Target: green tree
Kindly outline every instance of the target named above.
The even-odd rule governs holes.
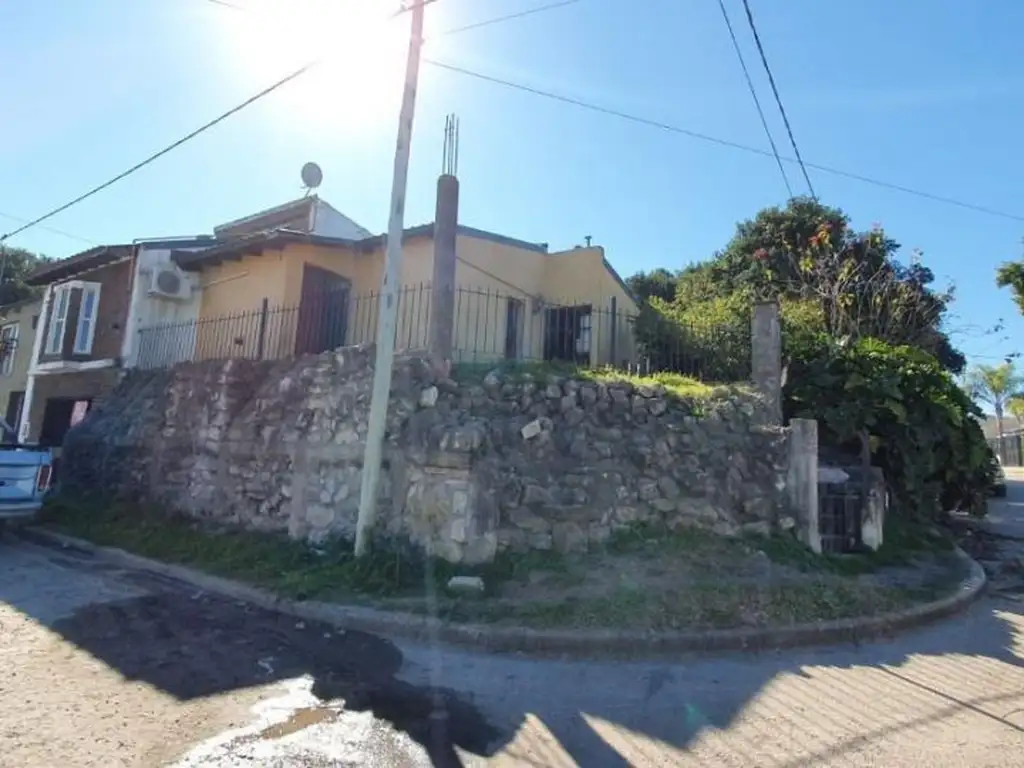
[[[644,322],[638,322],[638,336],[645,351],[653,357],[670,358],[663,346],[680,342],[667,331],[666,323],[686,323],[688,318],[721,317],[723,299],[729,307],[737,306],[741,314],[729,322],[740,325],[749,322],[749,307],[755,300],[768,298],[818,307],[812,314],[825,332],[837,338],[877,338],[896,345],[911,345],[933,354],[947,370],[959,374],[966,364],[963,355],[955,349],[941,327],[954,292],[933,289],[934,275],[916,259],[908,266],[895,260],[900,246],[879,227],[863,233],[854,232],[844,212],[808,198],[794,198],[786,206],[763,209],[752,219],[740,223],[731,241],[708,262],[688,267],[675,274],[659,276],[657,284],[666,290],[653,291],[650,280],[654,273],[637,275],[638,286],[645,288]],[[717,346],[713,339],[706,339],[711,349]],[[667,299],[668,288],[674,287],[674,295]]]
[[[637,300],[643,302],[655,297],[667,301],[672,301],[675,297],[678,274],[663,268],[659,268],[648,272],[639,272],[626,280],[627,286]]]
[[[820,303],[827,332],[835,337],[878,338],[893,344],[918,347],[935,355],[946,368],[958,374],[965,366],[965,359],[951,344],[941,327],[946,311],[954,296],[951,288],[939,292],[933,288],[934,274],[921,264],[918,253],[910,265],[901,264],[896,257],[901,246],[877,224],[868,232],[854,232],[847,217],[840,209],[829,207],[807,198],[795,198],[784,208],[769,208],[737,226],[737,232],[719,258],[721,274],[734,286],[751,285],[758,295],[770,297],[790,296]]]
[[[1024,386],[1024,377],[1017,373],[1013,362],[1005,362],[996,366],[978,365],[969,372],[966,381],[966,389],[972,398],[992,407],[995,415],[998,435],[1003,436],[1003,419],[1009,403],[1015,398],[1021,396],[1021,391]]]
[[[996,278],[997,287],[1004,288],[1009,287],[1019,311],[1024,315],[1024,262],[1005,262],[997,269]]]
[[[39,288],[27,285],[25,280],[31,272],[48,259],[25,249],[6,246],[0,246],[0,307],[38,296],[41,292]]]

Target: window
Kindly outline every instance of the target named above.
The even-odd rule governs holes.
[[[70,330],[74,332],[72,353],[76,355],[87,355],[91,353],[97,324],[100,295],[100,284],[80,281],[70,281],[54,288],[49,315],[49,321],[43,351],[44,355],[59,355],[64,349],[65,340]]]
[[[71,285],[63,285],[56,289],[52,300],[51,317],[44,350],[45,354],[52,355],[60,353],[63,344],[64,334],[70,299]]]
[[[507,298],[506,324],[505,351],[505,358],[512,360],[519,359],[521,355],[521,347],[524,310],[524,303],[521,299]]]
[[[0,327],[0,375],[5,376],[9,376],[12,374],[17,346],[19,331],[19,323],[11,323]]]
[[[585,313],[581,313],[578,317],[578,330],[575,342],[575,350],[578,359],[583,359],[585,358],[589,360],[591,348],[592,314],[588,311]]]
[[[592,335],[592,309],[590,305],[577,305],[579,306],[550,308],[545,310],[546,322],[544,360],[562,360],[585,364],[590,362]]]
[[[83,286],[74,346],[73,352],[80,355],[89,354],[91,351],[96,328],[100,288],[99,284],[87,284]]]

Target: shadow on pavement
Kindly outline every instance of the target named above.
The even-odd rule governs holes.
[[[781,675],[811,680],[836,670],[868,669],[932,699],[939,709],[916,718],[864,728],[809,754],[794,740],[794,756],[770,761],[760,758],[755,744],[729,746],[737,765],[813,766],[905,731],[970,710],[1020,734],[1022,727],[1005,716],[993,715],[985,706],[1024,696],[1024,689],[977,698],[960,697],[940,682],[919,679],[903,665],[922,657],[963,657],[993,660],[1005,665],[985,674],[1019,669],[1023,662],[1014,649],[1015,629],[1007,617],[1020,614],[1019,604],[985,598],[964,614],[891,640],[856,646],[715,657],[685,657],[662,661],[618,662],[536,660],[398,645],[366,633],[341,631],[167,584],[141,584],[147,593],[86,605],[63,617],[38,619],[130,680],[142,681],[184,701],[308,674],[314,681],[313,692],[323,700],[343,699],[347,710],[369,711],[424,746],[435,766],[462,766],[455,748],[476,756],[490,756],[509,745],[527,720],[537,719],[572,762],[541,745],[534,745],[522,764],[605,766],[657,764],[664,758],[644,757],[642,741],[687,750],[708,730],[732,728],[744,711]],[[796,730],[814,726],[813,702],[789,716]],[[594,725],[603,721],[626,735],[618,742]],[[839,690],[838,697],[870,697],[872,692]],[[437,679],[447,688],[433,692],[429,680]],[[32,605],[24,602],[17,607],[32,615]]]
[[[141,681],[184,701],[306,675],[313,677],[313,694],[325,701],[342,699],[348,711],[369,711],[424,746],[435,766],[461,766],[453,747],[483,755],[499,734],[475,710],[450,691],[416,687],[395,678],[404,657],[392,643],[370,634],[335,629],[201,593],[166,591],[119,601],[90,605],[54,623],[52,629],[133,681]]]

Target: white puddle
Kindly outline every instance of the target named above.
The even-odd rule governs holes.
[[[242,765],[258,768],[283,768],[287,766],[367,766],[383,768],[432,765],[425,751],[405,734],[394,732],[387,723],[375,721],[371,712],[344,711],[343,702],[323,702],[312,693],[313,678],[304,676],[281,683],[282,694],[260,702],[253,708],[254,722],[248,726],[228,731],[202,743],[175,764],[172,768],[233,768]]]

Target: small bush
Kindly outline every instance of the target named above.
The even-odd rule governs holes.
[[[785,409],[788,416],[818,419],[822,444],[859,454],[862,436],[867,435],[873,463],[884,470],[898,513],[910,516],[944,517],[945,512],[957,508],[983,515],[989,491],[994,481],[992,455],[980,427],[981,412],[935,357],[919,349],[868,339],[852,342],[821,336],[805,338],[790,351],[793,357],[785,393]]]

